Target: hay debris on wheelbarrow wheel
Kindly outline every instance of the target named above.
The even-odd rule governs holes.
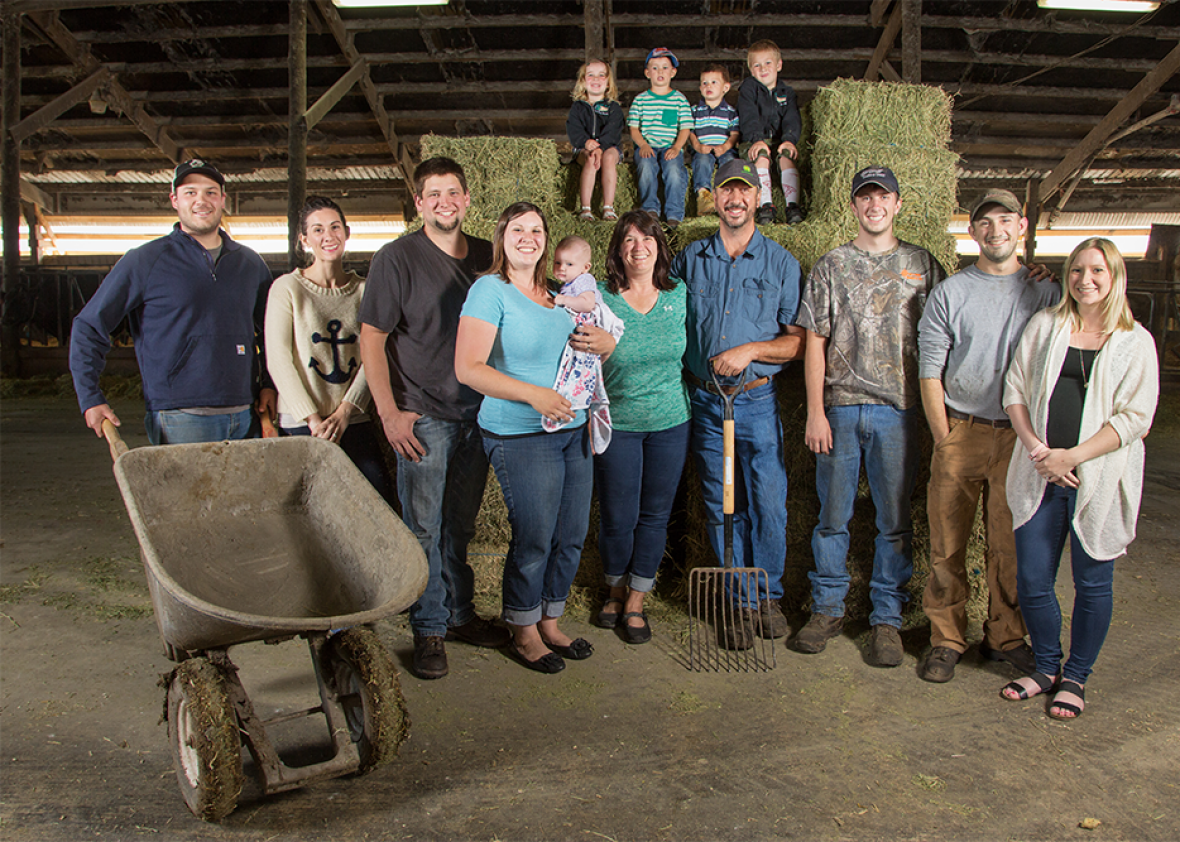
[[[235,809],[244,781],[238,723],[222,672],[205,657],[188,659],[175,668],[169,677],[165,714],[168,724],[168,735],[180,790],[187,805],[194,815],[208,822],[219,821]]]
[[[325,650],[326,672],[332,681],[347,720],[350,738],[356,744],[360,760],[357,774],[365,774],[395,759],[410,727],[410,720],[398,678],[398,672],[387,651],[373,631],[362,627],[353,627],[333,636]]]

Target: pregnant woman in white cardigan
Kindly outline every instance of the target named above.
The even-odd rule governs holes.
[[[1019,602],[1035,654],[1037,672],[1004,686],[1003,698],[1017,700],[1053,692],[1047,713],[1055,719],[1075,719],[1084,709],[1084,688],[1111,623],[1114,561],[1134,539],[1142,488],[1144,445],[1158,399],[1158,365],[1154,343],[1148,331],[1134,321],[1126,301],[1127,272],[1121,256],[1111,241],[1093,237],[1076,247],[1065,266],[1065,294],[1058,306],[1037,313],[1027,325],[1006,378],[1004,404],[1022,446],[1013,450],[1006,490],[1016,532]],[[1054,587],[1065,539],[1069,538],[1075,595],[1071,624],[1069,656],[1062,667],[1061,614]]]

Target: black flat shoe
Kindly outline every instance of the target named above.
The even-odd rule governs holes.
[[[651,629],[645,614],[641,612],[629,612],[622,615],[619,625],[626,643],[635,644],[642,644],[650,641],[652,637]],[[643,624],[637,627],[629,624],[626,620],[636,617],[643,619]]]
[[[602,609],[598,611],[593,620],[594,625],[603,628],[611,629],[617,626],[621,615],[620,612],[623,606],[623,600],[615,598],[609,598],[603,601]],[[617,605],[620,611],[607,611],[606,609],[612,605]]]
[[[546,642],[546,644],[551,650],[562,658],[572,660],[583,660],[589,658],[593,653],[593,648],[590,642],[582,638],[578,638],[571,641],[568,646],[564,646]]]
[[[551,652],[535,660],[528,660],[513,642],[508,645],[507,651],[521,663],[530,669],[547,674],[555,674],[565,669],[565,663],[560,655]]]

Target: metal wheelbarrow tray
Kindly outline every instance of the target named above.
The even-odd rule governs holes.
[[[118,484],[140,545],[157,622],[167,655],[180,664],[162,683],[169,687],[165,710],[180,789],[190,809],[203,819],[218,820],[233,810],[243,782],[239,738],[244,737],[256,761],[262,786],[268,794],[352,772],[365,772],[394,759],[409,725],[393,661],[367,624],[405,609],[419,597],[427,581],[427,564],[417,540],[338,447],[320,439],[305,437],[126,449],[113,428],[108,428]],[[307,639],[321,697],[321,706],[263,722],[255,713],[225,649],[238,643],[287,639],[297,635]],[[335,751],[331,760],[288,768],[266,735],[266,724],[323,713]]]

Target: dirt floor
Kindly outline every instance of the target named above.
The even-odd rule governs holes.
[[[777,668],[760,674],[694,673],[684,668],[684,617],[658,619],[652,644],[633,648],[576,615],[567,626],[595,643],[595,656],[553,677],[527,671],[501,653],[450,644],[450,677],[421,682],[407,672],[411,639],[403,617],[378,623],[378,631],[402,669],[402,686],[414,725],[397,761],[367,776],[335,780],[267,798],[249,781],[236,810],[217,826],[191,817],[179,795],[161,714],[163,692],[155,682],[172,667],[161,651],[132,531],[114,480],[106,448],[83,428],[72,401],[60,398],[7,399],[0,408],[3,556],[0,602],[1,838],[8,840],[146,839],[305,840],[415,839],[494,840],[996,839],[1173,840],[1180,838],[1180,437],[1175,428],[1149,438],[1146,490],[1137,543],[1117,565],[1114,620],[1079,722],[1064,724],[1047,719],[1042,701],[1004,702],[997,690],[1016,673],[969,652],[949,685],[929,685],[915,676],[927,630],[906,632],[907,659],[897,670],[874,669],[864,661],[865,628],[852,628],[819,656],[802,656],[777,646]],[[231,651],[262,714],[313,704],[314,684],[304,645],[297,640],[276,646],[249,643]],[[142,446],[141,403],[116,402],[131,446]],[[280,736],[304,755],[311,735],[305,722]],[[1059,590],[1068,605],[1070,585],[1063,575]]]

